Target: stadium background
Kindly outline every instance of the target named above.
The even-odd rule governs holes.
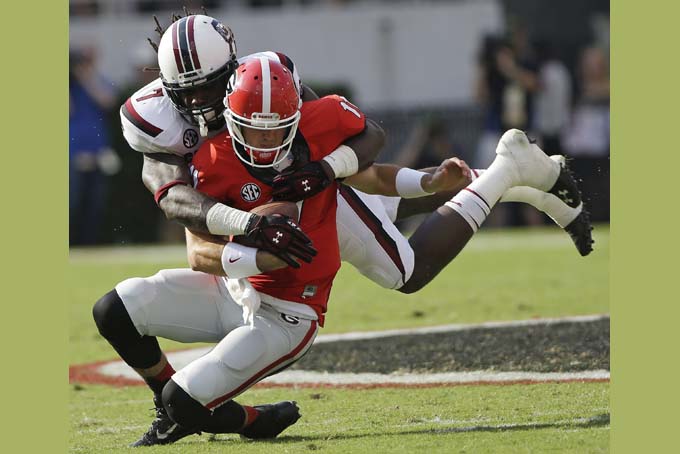
[[[306,0],[260,1],[206,2],[208,13],[226,22],[236,34],[240,55],[267,49],[285,51],[299,65],[304,81],[320,92],[341,91],[384,126],[389,141],[380,159],[394,162],[420,129],[443,132],[455,152],[471,162],[479,158],[477,150],[485,132],[487,110],[474,94],[480,52],[488,36],[507,37],[518,23],[524,26],[533,44],[549,41],[567,70],[573,89],[570,104],[575,109],[582,91],[579,65],[584,49],[594,45],[608,56],[609,5],[605,2],[579,1],[310,1]],[[499,349],[477,339],[462,342],[405,342],[423,348],[413,357],[436,361],[445,369],[506,371],[517,369],[547,372],[609,369],[609,227],[601,222],[595,227],[596,251],[585,259],[577,255],[566,235],[552,224],[543,229],[495,230],[491,221],[456,260],[423,291],[407,296],[376,287],[350,267],[342,267],[335,286],[325,334],[409,328],[438,325],[537,319],[603,314],[597,325],[587,332],[574,323],[570,332],[546,330],[560,342],[548,345],[534,335],[517,332],[513,341],[488,333]],[[157,452],[209,452],[232,447],[246,453],[321,450],[325,452],[411,452],[425,449],[431,452],[609,452],[609,381],[598,382],[552,383],[505,386],[454,386],[439,388],[316,389],[255,387],[242,397],[251,403],[295,398],[304,409],[304,418],[283,437],[271,443],[248,444],[226,435],[211,444],[206,437],[192,437]],[[95,69],[114,99],[96,127],[107,124],[111,153],[96,161],[107,190],[99,192],[88,186],[84,192],[101,210],[101,221],[87,241],[114,247],[70,248],[67,274],[69,348],[68,361],[71,368],[115,359],[115,354],[97,332],[91,318],[92,303],[114,284],[130,276],[149,276],[159,269],[187,266],[179,228],[165,221],[141,182],[141,155],[127,148],[119,131],[118,106],[148,78],[157,74],[141,71],[141,66],[156,66],[145,37],[155,38],[152,13],[167,27],[171,12],[179,12],[183,4],[196,11],[191,2],[101,0],[70,2],[71,66],[84,56],[96,56]],[[115,387],[71,379],[69,386],[69,452],[121,452],[148,427],[150,399],[144,386]],[[161,339],[164,351],[183,349],[188,346]],[[120,247],[129,243],[176,242],[172,245]],[[527,353],[527,345],[548,355],[534,360]],[[400,362],[384,361],[388,371],[400,372]],[[323,350],[308,355],[312,362],[328,357]],[[605,176],[606,168],[591,167],[591,177]],[[440,361],[442,352],[453,355],[455,364]],[[595,214],[605,223],[609,216],[608,209]],[[86,242],[71,235],[72,247]],[[358,364],[349,364],[347,372],[356,373]],[[338,358],[354,358],[345,349]],[[593,353],[598,363],[583,360]],[[603,193],[589,195],[602,201]]]
[[[146,41],[147,36],[157,40],[151,15],[156,14],[164,27],[168,25],[171,12],[179,12],[184,5],[196,12],[204,4],[210,13],[230,26],[236,35],[239,55],[265,50],[284,51],[300,68],[303,81],[322,94],[340,91],[383,125],[389,140],[379,160],[414,164],[423,160],[404,160],[403,149],[411,145],[420,132],[443,135],[453,153],[480,167],[486,162],[479,146],[487,125],[487,109],[474,93],[481,52],[489,37],[508,37],[518,28],[524,29],[535,57],[540,46],[548,43],[568,72],[571,84],[571,108],[577,107],[583,89],[580,71],[583,51],[593,46],[609,57],[609,2],[587,0],[544,2],[538,0],[414,1],[247,0],[191,2],[128,0],[71,0],[70,5],[70,46],[72,66],[84,53],[93,58],[94,67],[115,100],[101,110],[103,135],[108,137],[108,159],[99,159],[96,171],[101,191],[82,189],[71,192],[71,244],[175,242],[182,239],[181,229],[165,220],[141,182],[141,156],[127,147],[120,133],[118,106],[146,80],[153,79],[156,73],[142,71],[143,66],[156,67],[153,51]],[[608,186],[608,155],[591,166],[588,160],[577,169],[582,178],[601,179],[600,189]],[[599,190],[588,193],[596,221],[605,222],[609,219],[607,190]],[[512,213],[490,222],[489,226],[536,224],[536,217]],[[88,204],[97,208],[92,216],[82,216]],[[540,138],[535,120],[526,126]]]

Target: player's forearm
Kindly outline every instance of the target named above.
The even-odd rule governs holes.
[[[396,185],[396,176],[401,167],[389,164],[374,164],[365,170],[345,179],[344,183],[367,194],[375,194],[387,196],[398,196]]]
[[[218,236],[203,233],[186,229],[187,256],[190,267],[194,270],[218,276],[230,276],[225,269],[225,247],[229,242],[223,238]],[[273,255],[265,251],[258,250],[255,254],[255,261],[256,273],[273,271],[278,269],[285,268],[287,264]],[[228,256],[226,263],[230,264]],[[236,259],[230,263],[235,263]]]
[[[192,270],[206,273],[218,276],[226,276],[221,260],[222,254],[227,241],[215,236],[191,231],[187,229],[186,234],[187,256],[189,264]]]
[[[216,201],[192,188],[192,179],[188,168],[182,157],[168,154],[144,154],[144,163],[142,173],[142,179],[146,187],[154,196],[157,202],[167,219],[175,221],[190,229],[205,232],[209,232],[206,221],[208,212]]]
[[[207,216],[210,209],[216,204],[215,200],[197,191],[190,186],[182,185],[178,185],[171,188],[165,196],[160,201],[159,206],[169,220],[178,222],[187,228],[205,233],[209,233],[207,222]]]

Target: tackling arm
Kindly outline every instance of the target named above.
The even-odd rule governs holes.
[[[275,177],[273,184],[273,195],[275,200],[299,201],[317,194],[330,185],[333,180],[350,176],[367,168],[372,164],[385,143],[385,133],[378,124],[367,118],[364,129],[358,134],[348,139],[339,147],[329,155],[318,161],[313,161],[298,169],[283,173]]]
[[[346,140],[343,145],[350,147],[356,155],[358,163],[358,172],[366,169],[374,162],[385,143],[385,132],[376,122],[370,119],[366,118],[366,125],[363,131],[356,135]],[[327,173],[335,178],[336,177],[327,161],[322,160],[321,163]]]
[[[465,162],[457,158],[449,158],[436,168],[431,168],[418,171],[390,164],[374,164],[365,170],[345,179],[344,183],[366,193],[409,198],[425,196],[429,194],[458,190],[470,183],[471,179],[470,169]]]
[[[176,221],[188,228],[199,232],[208,233],[206,222],[206,217],[209,210],[217,201],[201,193],[193,188],[191,174],[183,158],[175,155],[160,153],[150,154],[145,152],[142,176],[143,182],[149,191],[157,197],[157,203],[168,219]],[[168,188],[167,184],[176,183]],[[166,187],[164,194],[159,193]]]

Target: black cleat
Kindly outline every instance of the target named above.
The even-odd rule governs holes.
[[[161,445],[173,443],[189,435],[196,434],[200,434],[200,432],[192,430],[186,429],[172,421],[159,398],[154,397],[156,416],[147,432],[138,440],[130,445],[132,447]]]
[[[583,205],[581,193],[579,189],[574,176],[568,165],[566,158],[562,156],[551,156],[551,158],[560,164],[560,173],[557,180],[553,186],[548,192],[556,196],[571,208],[576,208],[581,207],[578,216],[568,225],[563,229],[569,234],[581,256],[586,256],[593,250],[592,227],[589,214]]]
[[[581,194],[573,174],[570,169],[564,156],[555,156],[551,158],[560,164],[560,173],[554,185],[548,192],[553,194],[559,198],[568,205],[573,208],[577,208],[582,202]]]
[[[594,241],[591,233],[593,229],[590,221],[589,214],[584,208],[581,212],[569,225],[563,228],[570,236],[581,256],[587,256],[593,249],[592,244],[593,246]]]
[[[292,425],[301,417],[296,402],[292,401],[285,401],[274,404],[258,406],[253,407],[259,412],[258,416],[254,422],[240,432],[240,436],[251,439],[269,439],[274,438],[287,428]]]

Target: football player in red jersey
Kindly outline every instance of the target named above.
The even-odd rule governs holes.
[[[333,183],[300,204],[299,226],[283,216],[256,217],[258,224],[269,218],[268,225],[261,229],[270,241],[286,244],[278,255],[196,232],[188,232],[188,250],[193,269],[163,270],[149,278],[133,278],[122,282],[95,304],[94,316],[100,331],[126,362],[140,372],[154,392],[158,415],[149,431],[135,445],[166,444],[198,432],[223,433],[236,432],[253,439],[274,437],[300,417],[294,401],[255,407],[240,406],[232,399],[263,378],[283,369],[307,353],[323,320],[332,282],[340,264],[336,227],[337,181]],[[323,160],[348,181],[358,168],[337,148],[344,140],[365,129],[365,115],[343,98],[334,95],[302,104],[290,71],[278,62],[264,57],[247,60],[233,76],[226,111],[229,132],[206,141],[192,161],[196,188],[212,198],[246,212],[271,200],[276,169]],[[218,343],[212,351],[175,373],[157,344],[157,335],[182,342],[208,341]],[[463,179],[462,169],[453,161],[442,180]],[[221,265],[217,273],[229,279],[201,272],[215,261]],[[243,317],[250,311],[250,324]],[[261,236],[252,237],[258,245]],[[195,257],[206,253],[200,261]]]

